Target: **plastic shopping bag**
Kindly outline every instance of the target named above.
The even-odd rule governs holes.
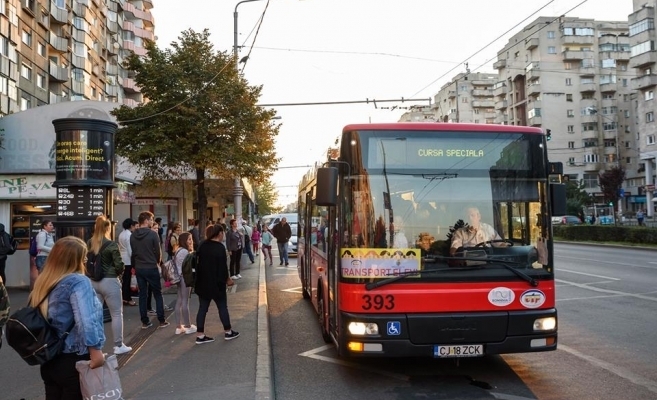
[[[135,271],[133,269],[133,272],[131,276],[130,287],[131,291],[133,292],[137,292],[138,290],[138,285]]]
[[[89,368],[90,361],[78,361],[75,366],[80,375],[80,379],[81,391],[84,399],[95,399],[118,400],[123,400],[121,384],[118,371],[118,364],[116,355],[112,355],[107,357],[103,366],[93,369]]]

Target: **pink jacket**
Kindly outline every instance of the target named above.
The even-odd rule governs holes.
[[[260,233],[257,229],[253,229],[252,235],[251,238],[252,242],[257,243],[260,241]]]

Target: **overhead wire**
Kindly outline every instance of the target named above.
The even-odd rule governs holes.
[[[261,27],[270,2],[270,0],[267,0],[265,7],[259,19],[259,20],[253,41],[248,53],[247,54],[244,59],[244,67],[243,65],[242,70],[243,72],[249,59],[252,51],[253,50],[253,46],[256,42]]]

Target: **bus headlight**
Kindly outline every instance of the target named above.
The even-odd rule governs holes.
[[[350,334],[355,335],[363,336],[364,335],[378,335],[378,325],[375,323],[351,322],[350,322],[348,326],[348,331],[349,329]]]
[[[550,331],[555,329],[556,327],[556,318],[554,317],[549,317],[545,318],[540,318],[535,320],[533,326],[534,331]]]

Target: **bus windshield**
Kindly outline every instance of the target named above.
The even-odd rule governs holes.
[[[552,276],[552,265],[545,244],[550,232],[546,202],[547,181],[543,138],[539,135],[516,133],[411,131],[407,132],[353,131],[348,147],[343,144],[341,156],[350,166],[350,172],[343,175],[341,215],[342,235],[340,256],[342,278],[351,281],[368,281],[414,270],[445,268],[449,273],[415,274],[408,281],[441,280],[481,280],[512,276],[507,267],[522,269],[526,274],[536,276]]]

